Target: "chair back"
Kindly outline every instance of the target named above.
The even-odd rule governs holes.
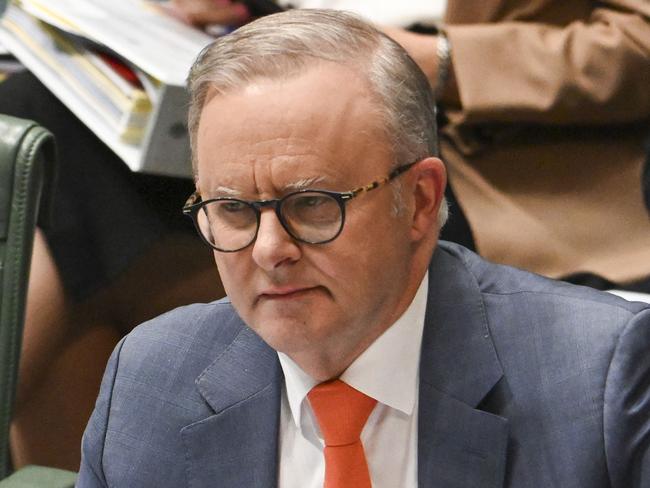
[[[52,135],[34,122],[0,115],[0,479],[5,478],[11,471],[9,448],[9,428],[13,410],[24,321],[27,286],[36,221],[42,198],[48,198],[54,174],[55,148]]]

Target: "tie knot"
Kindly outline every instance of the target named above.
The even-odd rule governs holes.
[[[326,446],[340,446],[347,445],[357,442],[365,424],[377,401],[339,380],[333,380],[316,385],[308,394],[308,398],[319,424]]]

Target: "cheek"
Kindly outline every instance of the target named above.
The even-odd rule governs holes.
[[[348,259],[348,264],[343,271],[349,278],[351,283],[356,283],[369,289],[375,289],[378,295],[388,291],[382,288],[394,282],[396,278],[405,274],[409,266],[410,256],[410,243],[404,223],[393,219],[386,218],[384,222],[377,220],[371,224],[371,228],[357,236],[355,251]]]
[[[232,298],[242,294],[240,292],[246,288],[241,285],[246,279],[246,273],[243,265],[244,261],[238,258],[233,254],[220,253],[215,251],[214,254],[214,259],[218,269],[226,294]]]
[[[369,255],[366,251],[356,248],[327,252],[312,261],[312,266],[319,270],[325,278],[326,282],[336,301],[340,303],[355,302],[362,291],[367,289],[370,276],[376,272],[375,267],[368,259]]]

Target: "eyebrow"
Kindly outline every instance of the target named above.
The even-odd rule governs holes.
[[[321,176],[314,177],[302,179],[288,184],[282,189],[285,191],[298,191],[313,188],[315,184],[320,183],[326,180],[327,178],[321,175]]]
[[[317,177],[306,178],[289,183],[282,188],[282,193],[287,193],[293,191],[298,191],[313,188],[316,184],[327,180],[326,176],[315,176]],[[218,196],[241,197],[243,196],[243,192],[233,188],[222,186],[218,186],[211,191],[210,194]]]
[[[215,188],[214,188],[211,193],[212,195],[227,196],[236,197],[240,197],[244,194],[239,190],[237,190],[229,187],[219,186]]]

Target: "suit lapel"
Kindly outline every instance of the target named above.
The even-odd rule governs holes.
[[[186,450],[187,469],[190,487],[217,486],[221,488],[240,488],[244,486],[273,487],[277,485],[277,469],[278,431],[280,408],[281,372],[275,351],[270,348],[251,330],[245,327],[233,342],[197,380],[198,389],[216,414],[182,428],[181,434]]]
[[[507,420],[476,408],[503,376],[490,335],[481,294],[476,280],[459,258],[451,255],[439,247],[434,256],[430,269],[429,293],[420,367],[418,458],[419,487],[453,488],[480,487],[499,487],[503,485],[508,434]]]

